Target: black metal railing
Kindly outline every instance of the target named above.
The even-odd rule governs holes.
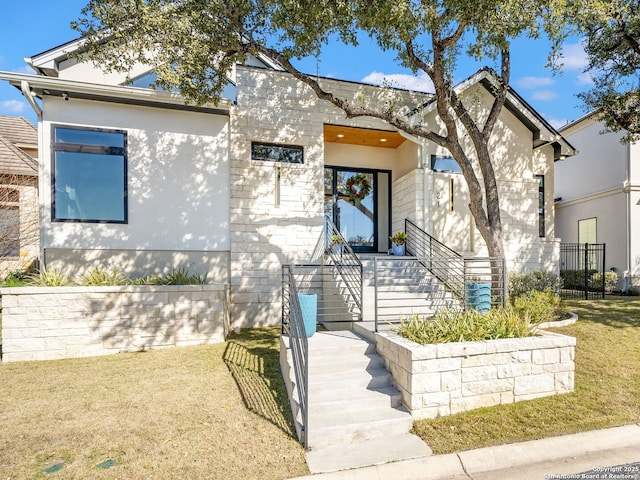
[[[325,217],[324,240],[324,264],[330,266],[336,281],[344,286],[348,298],[344,299],[351,305],[351,309],[358,317],[356,321],[362,321],[363,303],[363,268],[361,262],[329,217]]]
[[[288,265],[282,265],[282,334],[288,336],[295,381],[295,395],[299,409],[293,413],[295,417],[294,421],[299,421],[301,426],[299,430],[300,434],[300,441],[306,450],[308,447],[308,369],[308,341],[301,310],[297,288],[292,268]]]
[[[573,243],[560,243],[560,276],[562,281],[561,298],[601,299],[605,297],[605,244]]]
[[[407,255],[419,258],[421,262],[425,262],[424,265],[455,297],[461,300],[465,298],[465,290],[464,286],[465,274],[465,261],[462,255],[455,251],[436,239],[407,219],[405,219],[405,233],[408,235],[405,243],[405,248]]]
[[[374,258],[374,312],[375,332],[382,324],[393,325],[414,315],[425,317],[435,316],[440,309],[478,310],[483,312],[497,306],[504,306],[506,286],[504,259],[483,257],[462,258],[458,255],[451,257],[384,256]],[[455,265],[455,272],[450,270],[444,275],[444,265]],[[456,293],[448,285],[460,285]],[[431,270],[435,264],[438,275]],[[447,278],[446,283],[441,278]]]

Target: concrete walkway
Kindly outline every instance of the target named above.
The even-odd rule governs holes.
[[[608,467],[640,462],[640,423],[631,425],[500,446],[483,448],[454,454],[429,456],[415,459],[337,472],[306,476],[297,479],[330,480],[389,480],[539,480],[566,479],[615,479],[634,480],[640,477],[640,472],[624,472],[617,470],[607,470]]]

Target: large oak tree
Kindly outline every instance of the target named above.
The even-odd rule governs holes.
[[[611,131],[625,131],[624,140],[640,139],[640,0],[624,0],[588,1],[584,0],[576,2],[578,9],[574,18],[582,29],[585,36],[585,48],[589,61],[587,71],[592,74],[594,85],[592,89],[579,95],[589,109],[594,109]]]
[[[276,61],[287,71],[310,87],[317,96],[343,110],[348,118],[367,116],[379,118],[398,129],[430,141],[449,150],[460,166],[470,193],[470,210],[491,256],[504,257],[503,234],[496,176],[488,144],[505,102],[510,81],[511,41],[518,36],[536,38],[545,34],[557,47],[565,32],[562,24],[564,0],[202,0],[91,0],[74,25],[87,40],[86,54],[103,67],[126,72],[135,61],[151,65],[157,73],[157,84],[165,88],[178,88],[188,100],[199,103],[217,100],[227,81],[226,74],[235,62],[242,62],[250,55],[265,55]],[[318,55],[331,40],[355,46],[362,31],[374,39],[383,50],[396,52],[398,64],[416,73],[425,72],[433,82],[437,112],[444,128],[435,130],[388,105],[370,106],[341,96],[327,89],[316,76],[306,74],[295,67],[296,59]],[[463,54],[497,65],[489,113],[481,119],[475,118],[454,88],[457,62]],[[464,136],[470,139],[473,148],[464,148]]]

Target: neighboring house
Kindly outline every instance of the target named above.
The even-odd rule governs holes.
[[[28,268],[37,260],[39,252],[38,192],[38,139],[37,130],[27,119],[19,117],[0,116],[0,277],[4,278],[9,272]]]
[[[626,291],[629,286],[640,286],[640,143],[621,144],[622,133],[605,132],[605,125],[592,112],[564,127],[559,131],[580,151],[577,155],[555,164],[555,185],[556,235],[567,243],[606,243],[605,270],[615,270],[621,278],[619,286]]]
[[[390,233],[403,229],[407,218],[441,241],[465,255],[486,255],[486,249],[468,210],[468,190],[448,152],[431,143],[400,133],[382,121],[364,118],[349,120],[337,108],[316,98],[310,89],[266,58],[253,58],[231,71],[227,97],[217,105],[188,106],[179,94],[145,88],[154,77],[141,65],[126,75],[104,74],[90,64],[67,58],[67,53],[78,49],[78,40],[27,59],[38,76],[3,72],[0,77],[41,101],[40,108],[42,263],[76,275],[94,265],[116,266],[132,275],[142,275],[183,264],[231,287],[232,315],[236,326],[273,324],[280,321],[281,265],[291,261],[310,261],[322,237],[324,214],[331,215],[356,252],[387,253]],[[495,131],[492,147],[499,184],[508,270],[516,271],[540,268],[558,271],[559,242],[554,231],[553,190],[553,161],[573,153],[572,147],[516,93],[511,90]],[[406,109],[418,108],[423,122],[438,122],[431,95],[329,79],[321,81],[342,94],[366,102],[384,102],[390,93],[402,95]],[[485,85],[495,78],[490,70],[481,70],[458,87],[477,114],[482,116],[492,98]],[[367,184],[362,202],[352,199]]]

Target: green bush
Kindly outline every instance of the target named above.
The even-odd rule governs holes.
[[[541,270],[535,270],[531,272],[519,274],[511,274],[509,281],[509,295],[513,298],[535,291],[540,292],[549,291],[558,293],[562,286],[562,280],[554,273]]]
[[[604,286],[605,292],[610,293],[617,289],[618,279],[619,278],[617,273],[613,271],[607,271],[604,275]],[[589,288],[594,289],[600,290],[602,287],[603,280],[601,272],[597,272],[592,274],[589,278]]]
[[[397,331],[399,335],[410,340],[423,345],[430,344],[487,340],[509,338],[520,338],[534,335],[528,318],[519,317],[513,309],[495,308],[483,314],[475,310],[470,310],[462,312],[454,310],[442,310],[432,318],[426,318],[415,315],[410,317],[406,322],[402,321]]]
[[[29,277],[29,274],[26,272],[21,270],[17,270],[9,273],[0,284],[0,287],[5,287],[9,288],[14,287],[19,287],[27,285]]]
[[[527,316],[533,324],[538,324],[544,322],[555,320],[566,313],[562,306],[560,298],[557,293],[548,290],[543,292],[535,291],[515,297],[511,298],[513,309],[517,314],[523,317]]]
[[[110,271],[99,267],[95,267],[80,278],[80,284],[86,286],[116,286],[127,285],[131,283],[127,277],[115,268]]]
[[[585,285],[585,269],[579,270],[566,270],[559,272],[563,283],[563,287],[569,289],[584,289]],[[590,278],[598,270],[592,269],[587,270],[587,274]]]

